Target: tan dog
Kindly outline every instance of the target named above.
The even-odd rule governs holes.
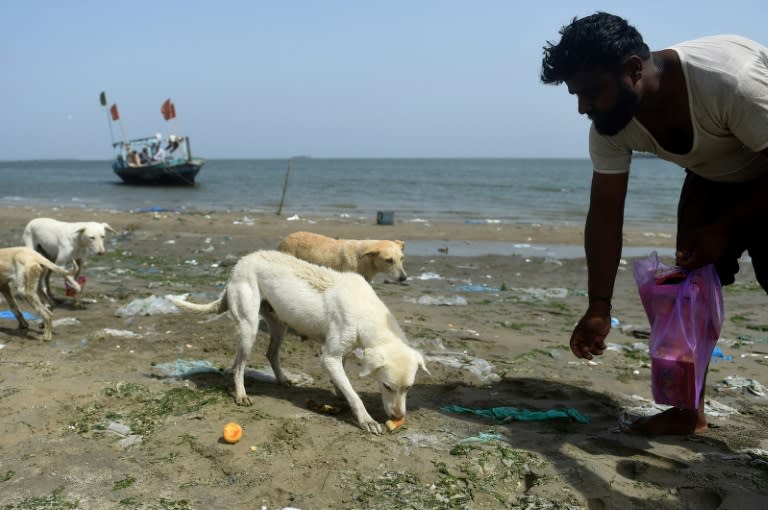
[[[14,247],[10,248],[0,249],[0,291],[10,307],[19,324],[19,329],[28,329],[28,323],[19,310],[14,294],[15,291],[20,292],[26,300],[42,318],[44,327],[43,340],[48,341],[52,339],[52,312],[40,301],[39,284],[44,272],[48,271],[63,275],[76,292],[80,292],[80,286],[73,277],[77,269],[76,262],[74,271],[69,271],[55,264],[34,250],[24,247]]]
[[[385,412],[390,417],[400,419],[406,415],[406,397],[420,368],[428,373],[421,354],[406,343],[406,338],[393,315],[361,276],[350,272],[342,273],[306,262],[278,251],[257,251],[240,259],[233,269],[224,291],[216,301],[206,304],[194,304],[168,296],[179,307],[199,313],[222,313],[228,310],[236,322],[240,335],[233,369],[236,403],[243,405],[253,404],[245,391],[244,376],[247,359],[257,335],[260,316],[266,321],[270,335],[267,357],[279,383],[286,384],[291,382],[281,368],[278,354],[287,325],[301,334],[324,342],[320,360],[334,384],[346,398],[360,427],[375,434],[383,432],[383,427],[370,416],[361,399],[352,386],[344,369],[343,358],[357,348],[362,349],[363,356],[361,376],[370,376],[378,382]]]
[[[399,281],[407,280],[407,274],[403,267],[404,259],[403,251],[405,246],[405,242],[398,240],[393,241],[385,240],[355,240],[335,239],[322,235],[309,232],[299,231],[286,236],[279,244],[278,250],[287,253],[303,260],[344,272],[355,272],[363,276],[368,282],[372,281],[376,274],[386,272]]]

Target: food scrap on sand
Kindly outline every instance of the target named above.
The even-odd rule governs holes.
[[[242,428],[239,424],[232,422],[225,424],[223,431],[223,439],[228,443],[233,444],[238,442],[242,438],[243,432]]]
[[[393,432],[400,427],[405,423],[405,419],[403,416],[402,418],[394,419],[387,420],[385,423],[386,426],[390,432]]]
[[[325,414],[338,414],[342,410],[335,406],[328,404],[322,404],[317,402],[313,400],[307,400],[306,404],[309,409],[318,412]]]

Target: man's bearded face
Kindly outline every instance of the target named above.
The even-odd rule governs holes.
[[[607,136],[611,136],[615,135],[628,125],[634,116],[639,102],[639,96],[627,85],[623,81],[619,81],[618,93],[615,105],[611,111],[605,112],[591,111],[588,115],[593,122],[594,127],[599,134]]]

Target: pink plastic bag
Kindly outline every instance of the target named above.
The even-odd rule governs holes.
[[[649,352],[651,357],[652,391],[655,402],[687,409],[697,409],[710,358],[719,336],[723,320],[722,290],[718,276],[713,264],[688,272],[677,267],[667,266],[659,262],[658,255],[654,252],[647,258],[635,262],[633,274],[638,285],[640,296],[651,326]]]

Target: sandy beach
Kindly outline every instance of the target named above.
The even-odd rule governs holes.
[[[56,308],[53,342],[43,342],[37,326],[19,332],[14,319],[0,319],[0,509],[208,509],[212,508],[299,509],[682,509],[758,509],[768,500],[768,357],[768,298],[755,282],[750,263],[744,263],[735,284],[725,290],[726,319],[707,383],[708,430],[695,436],[647,438],[618,432],[620,418],[658,411],[652,400],[646,319],[631,272],[633,257],[623,259],[613,302],[616,325],[609,337],[609,351],[593,361],[577,360],[568,349],[569,334],[586,307],[586,275],[581,226],[396,221],[392,226],[375,225],[375,217],[292,218],[242,213],[127,212],[7,206],[3,209],[2,246],[19,246],[23,227],[34,217],[46,216],[68,221],[106,221],[118,232],[108,238],[106,255],[87,260],[84,310],[65,303]],[[228,317],[203,317],[180,313],[164,305],[161,296],[186,294],[199,303],[215,299],[235,260],[254,250],[275,248],[282,237],[299,229],[337,237],[404,240],[409,280],[400,285],[379,274],[372,286],[396,317],[413,345],[425,353],[430,374],[420,373],[409,396],[406,426],[378,437],[362,431],[318,362],[321,344],[289,334],[281,356],[283,366],[304,382],[290,388],[270,381],[264,332],[251,355],[246,388],[256,404],[241,408],[233,402],[231,373],[236,329]],[[477,410],[500,407],[538,411],[575,410],[584,422],[572,417],[498,423],[478,415],[448,411],[448,405]],[[675,243],[673,230],[629,225],[625,233],[626,253],[669,252]],[[357,376],[359,364],[350,358],[346,371],[374,419],[386,420],[373,381]],[[232,420],[243,426],[243,439],[234,445],[222,441],[222,427]],[[503,247],[513,254],[490,253],[487,246]],[[59,296],[64,284],[54,279]]]

